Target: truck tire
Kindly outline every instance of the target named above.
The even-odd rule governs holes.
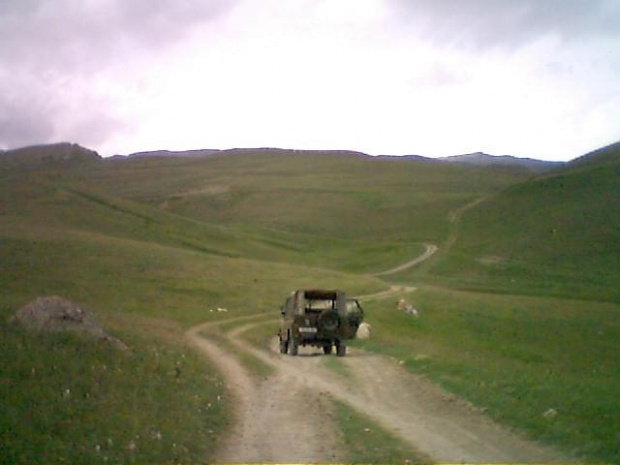
[[[331,343],[323,346],[323,350],[324,354],[328,355],[332,353],[332,345]]]
[[[347,349],[345,341],[337,341],[336,344],[336,353],[338,357],[342,357],[346,356],[346,349]]]
[[[288,342],[289,348],[289,352],[291,356],[297,356],[298,354],[299,348],[299,344],[292,335]]]
[[[286,340],[281,336],[280,335],[279,346],[279,350],[281,354],[286,354],[288,350],[288,340]]]

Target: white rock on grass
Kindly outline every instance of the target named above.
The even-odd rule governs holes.
[[[362,322],[358,328],[356,335],[356,338],[362,340],[367,340],[371,338],[372,328],[372,327],[369,323],[363,322]]]

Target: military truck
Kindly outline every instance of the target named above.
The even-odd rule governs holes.
[[[280,350],[282,354],[298,355],[299,346],[308,346],[321,347],[325,354],[331,354],[335,346],[337,356],[345,356],[347,348],[346,341],[354,338],[358,328],[363,319],[363,310],[358,301],[347,297],[345,292],[340,290],[299,290],[292,292],[281,308],[282,319],[279,332]]]

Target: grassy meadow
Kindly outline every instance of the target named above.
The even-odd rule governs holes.
[[[525,432],[532,438],[560,446],[567,453],[597,461],[614,462],[620,459],[617,434],[620,429],[620,406],[617,401],[620,394],[620,367],[615,356],[620,350],[620,305],[562,298],[481,293],[425,285],[409,295],[403,295],[420,313],[420,318],[413,318],[396,309],[394,298],[364,302],[368,320],[373,326],[373,340],[353,342],[355,346],[396,357],[408,369],[426,376],[465,398],[497,420]]]
[[[2,368],[0,379],[0,455],[2,463],[28,464],[37,463],[155,463],[166,460],[186,463],[208,461],[220,435],[229,426],[231,405],[218,373],[184,344],[180,330],[167,324],[150,322],[145,326],[116,315],[116,323],[121,327],[113,332],[131,345],[131,351],[127,353],[104,344],[83,339],[71,334],[41,335],[33,337],[16,324],[7,322],[8,310],[5,306],[0,313],[0,361]]]
[[[307,287],[342,288],[357,296],[385,290],[392,284],[416,286],[418,291],[405,296],[423,315],[415,320],[394,309],[398,297],[365,301],[367,319],[373,326],[373,339],[357,345],[399,358],[408,369],[429,376],[506,424],[589,460],[620,461],[617,396],[620,376],[614,356],[620,346],[618,178],[617,157],[613,154],[603,163],[581,163],[537,177],[520,170],[451,165],[337,154],[258,153],[199,158],[104,160],[67,166],[41,164],[30,168],[0,166],[0,286],[1,340],[0,453],[14,462],[146,461],[151,462],[208,460],[229,421],[231,405],[211,400],[227,398],[218,372],[183,344],[183,330],[199,322],[262,313],[278,317],[277,309],[290,290]],[[119,354],[75,337],[30,335],[6,320],[27,301],[46,295],[61,295],[91,310],[104,327],[130,345],[130,354]],[[371,275],[419,256],[427,242],[439,245],[439,252],[422,266],[379,278]],[[479,199],[484,199],[455,220],[455,213]],[[182,377],[176,377],[176,363],[183,363]],[[160,406],[172,406],[176,409],[169,416]]]
[[[620,182],[620,148],[613,147],[600,162],[585,163],[579,160],[558,171],[509,187],[497,195],[490,197],[468,212],[457,225],[458,239],[444,259],[436,261],[428,272],[436,280],[440,279],[454,286],[522,294],[568,296],[590,300],[620,302]]]

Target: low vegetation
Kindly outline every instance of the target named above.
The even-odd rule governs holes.
[[[458,239],[448,254],[436,262],[429,272],[435,282],[439,279],[448,285],[472,289],[483,289],[513,294],[550,295],[598,301],[620,302],[620,234],[620,148],[616,145],[591,160],[590,164],[584,160],[570,163],[563,169],[508,188],[499,194],[488,198],[466,213],[458,225]]]
[[[174,462],[202,462],[211,459],[218,438],[228,427],[231,410],[224,387],[213,367],[182,344],[182,340],[171,341],[170,334],[165,342],[148,330],[136,335],[127,328],[117,335],[131,342],[129,352],[120,351],[108,345],[69,334],[29,334],[15,323],[8,323],[6,307],[0,314],[1,365],[0,390],[1,415],[0,420],[0,454],[4,463],[132,463],[161,462],[163,457]]]
[[[352,463],[428,463],[429,459],[419,452],[414,450],[406,443],[376,424],[376,422],[335,398],[329,396],[329,400],[333,405],[334,418],[340,432],[341,440],[349,454],[348,460]]]
[[[575,456],[610,462],[618,460],[617,433],[620,426],[620,409],[616,400],[620,395],[620,370],[614,356],[620,349],[620,304],[596,303],[579,300],[480,293],[425,286],[407,297],[421,314],[417,319],[397,310],[395,299],[369,301],[366,305],[368,320],[373,326],[373,338],[368,341],[355,341],[358,347],[393,356],[411,371],[425,375],[464,397],[502,423],[527,432],[532,438],[554,444]]]
[[[194,159],[156,159],[100,161],[60,166],[39,160],[31,167],[0,165],[0,316],[2,372],[0,376],[1,455],[11,462],[147,462],[208,460],[229,419],[220,375],[179,342],[184,329],[201,322],[257,314],[277,316],[277,308],[290,291],[300,288],[341,288],[358,295],[386,290],[391,283],[418,287],[408,298],[422,313],[418,320],[395,310],[395,298],[375,299],[365,304],[367,319],[373,326],[373,339],[356,345],[399,358],[405,367],[429,377],[461,395],[498,420],[589,460],[618,462],[620,373],[614,360],[620,344],[620,248],[620,207],[617,146],[606,152],[536,178],[523,170],[471,167],[341,155],[245,154]],[[5,320],[26,302],[43,295],[61,295],[84,306],[133,349],[126,356],[70,336],[32,336]],[[425,265],[380,278],[371,275],[418,256],[428,242],[441,247]],[[374,446],[351,442],[352,460],[371,461]],[[364,433],[364,421],[341,405],[337,413]],[[263,345],[271,328],[267,324],[243,336]],[[409,457],[395,445],[388,445],[395,461]],[[478,199],[484,199],[455,220],[455,213]],[[147,319],[175,325],[175,330],[143,322]]]

